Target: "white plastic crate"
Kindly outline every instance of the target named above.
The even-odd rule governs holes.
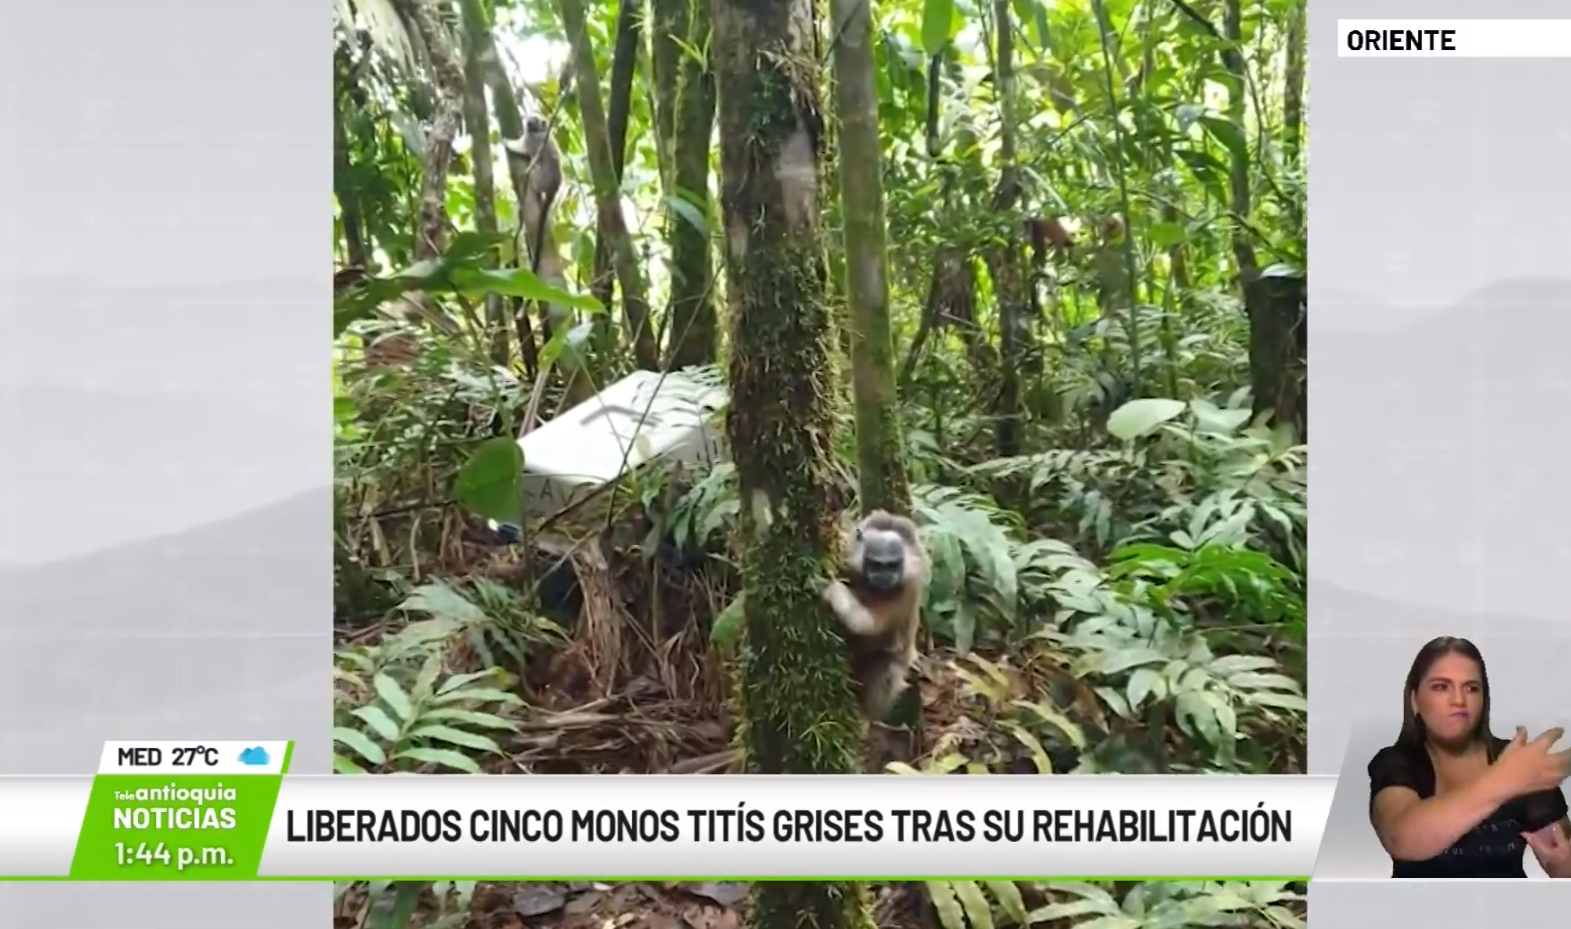
[[[724,441],[720,415],[729,399],[723,387],[706,385],[684,374],[636,371],[519,439],[524,455],[525,512],[534,519],[547,519],[652,460],[711,465],[724,457]]]

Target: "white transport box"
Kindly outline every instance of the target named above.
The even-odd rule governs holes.
[[[729,400],[725,388],[704,384],[685,374],[637,371],[519,438],[524,457],[525,513],[538,520],[557,514],[652,460],[711,465],[722,459],[725,450],[719,415]]]

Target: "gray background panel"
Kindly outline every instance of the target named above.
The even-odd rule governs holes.
[[[0,774],[91,773],[105,739],[293,739],[293,771],[329,771],[331,608],[328,192],[331,184],[329,9],[319,0],[234,4],[187,0],[137,5],[90,0],[83,4],[3,3],[0,11]],[[329,885],[60,885],[0,883],[0,926],[269,929],[328,925]]]
[[[1562,2],[1521,0],[1506,13],[1462,0],[1312,0],[1311,5],[1310,207],[1312,405],[1310,643],[1310,770],[1347,775],[1337,799],[1356,797],[1367,840],[1367,757],[1396,735],[1406,669],[1423,642],[1442,633],[1475,638],[1490,666],[1498,731],[1529,719],[1571,723],[1571,611],[1563,592],[1571,570],[1571,471],[1571,221],[1571,121],[1559,91],[1571,81],[1571,60],[1337,59],[1335,21],[1350,18],[1550,18],[1571,16]],[[1328,835],[1311,888],[1311,912],[1318,929],[1371,926],[1483,927],[1562,918],[1571,902],[1571,882],[1392,882],[1378,857],[1370,880],[1368,849],[1346,830],[1348,846]]]

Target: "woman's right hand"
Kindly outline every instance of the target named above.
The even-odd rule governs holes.
[[[1571,776],[1571,749],[1558,752],[1550,751],[1565,732],[1561,727],[1552,728],[1533,740],[1528,740],[1525,728],[1517,727],[1516,734],[1492,766],[1491,778],[1506,799],[1556,788]]]

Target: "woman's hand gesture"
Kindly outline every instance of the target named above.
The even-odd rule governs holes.
[[[1507,799],[1556,788],[1571,775],[1571,749],[1555,752],[1550,751],[1565,732],[1561,727],[1552,728],[1536,738],[1528,740],[1525,728],[1518,726],[1515,736],[1493,765],[1491,773]]]
[[[1571,877],[1571,841],[1566,836],[1560,823],[1556,822],[1536,831],[1522,833],[1523,837],[1534,852],[1540,864],[1550,877]]]

